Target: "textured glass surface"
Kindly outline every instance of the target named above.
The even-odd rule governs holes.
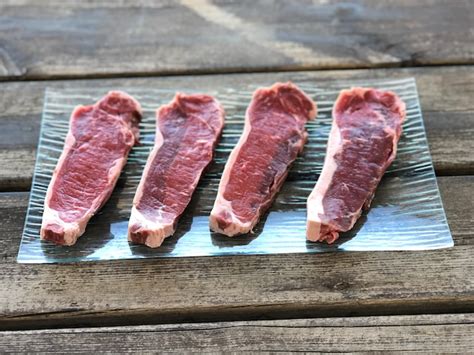
[[[41,241],[39,235],[45,193],[63,145],[71,112],[75,106],[92,104],[106,93],[107,89],[61,89],[47,90],[46,94],[38,152],[29,206],[18,261],[24,263],[47,263],[140,258],[228,255],[247,254],[312,253],[333,251],[418,250],[451,247],[453,243],[442,205],[428,147],[414,79],[408,78],[399,80],[373,80],[342,82],[296,83],[316,101],[318,106],[318,119],[308,124],[309,140],[301,157],[293,164],[288,178],[269,211],[255,229],[255,234],[230,238],[211,232],[208,227],[208,216],[214,201],[220,176],[229,153],[236,143],[242,130],[245,111],[254,90],[259,86],[270,86],[270,82],[255,83],[251,86],[224,89],[209,93],[216,96],[226,109],[226,125],[212,164],[198,186],[191,203],[180,220],[175,235],[167,239],[160,248],[154,249],[127,243],[127,225],[133,197],[149,152],[153,144],[155,128],[155,109],[173,99],[175,91],[190,92],[182,88],[143,89],[135,88],[109,88],[125,90],[140,101],[144,109],[144,118],[140,128],[142,146],[134,147],[112,196],[105,206],[90,222],[85,233],[73,247],[64,247]],[[370,210],[365,212],[351,231],[341,234],[341,238],[333,245],[307,242],[305,238],[306,200],[317,179],[322,167],[331,120],[331,108],[340,90],[353,86],[369,86],[395,91],[407,104],[407,118],[404,124],[396,159],[387,172],[377,190]]]

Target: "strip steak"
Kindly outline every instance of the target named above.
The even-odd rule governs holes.
[[[91,217],[100,209],[110,196],[133,145],[138,141],[139,133],[138,126],[141,119],[141,105],[133,98],[124,92],[112,91],[94,105],[76,107],[71,115],[69,131],[66,138],[65,145],[54,172],[46,194],[41,231],[41,238],[62,245],[73,245],[84,232],[87,224]]]
[[[308,198],[307,205],[308,216],[307,223],[307,239],[311,241],[325,241],[331,245],[339,236],[339,232],[345,232],[352,228],[361,214],[362,210],[369,208],[376,189],[384,173],[396,156],[397,146],[402,130],[402,124],[406,116],[405,105],[396,94],[388,91],[383,91],[367,88],[354,88],[341,91],[333,109],[333,122],[329,138],[327,152],[322,172],[313,191]]]
[[[292,83],[276,83],[272,87],[258,89],[254,94],[246,113],[244,130],[238,143],[231,153],[224,170],[220,183],[216,200],[210,216],[210,228],[217,232],[230,236],[251,232],[261,216],[270,206],[272,201],[284,182],[290,165],[302,150],[307,138],[307,134],[304,127],[307,121],[315,118],[316,112],[316,107],[314,103],[305,93]]]
[[[150,247],[159,247],[165,238],[172,235],[175,231],[177,221],[187,206],[204,170],[212,160],[214,149],[224,125],[224,110],[215,98],[207,95],[186,95],[178,93],[170,104],[160,107],[157,111],[157,126],[155,144],[154,148],[149,157],[136,193],[129,223],[129,240],[133,242],[146,245]]]

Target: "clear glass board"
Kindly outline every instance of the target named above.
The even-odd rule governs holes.
[[[167,239],[160,248],[154,249],[127,243],[127,226],[133,197],[149,152],[153,145],[155,130],[155,109],[172,99],[176,91],[193,92],[180,87],[171,87],[156,89],[126,88],[108,88],[124,90],[140,101],[144,110],[144,118],[140,127],[142,145],[134,147],[117,185],[109,201],[90,222],[84,234],[73,247],[58,246],[48,242],[40,241],[39,235],[45,194],[64,142],[71,112],[75,106],[92,104],[107,93],[108,89],[48,89],[46,93],[38,151],[30,199],[22,241],[18,256],[18,263],[59,263],[102,260],[167,257],[212,256],[250,254],[311,253],[345,251],[418,250],[452,247],[453,243],[440,197],[429,151],[414,78],[396,80],[373,80],[342,82],[296,83],[315,100],[318,106],[317,120],[308,124],[309,139],[303,153],[292,166],[287,180],[272,206],[257,226],[254,234],[230,238],[211,232],[208,226],[208,217],[214,201],[220,176],[229,153],[242,133],[245,111],[254,90],[260,86],[270,86],[271,82],[260,82],[250,86],[220,89],[209,93],[216,96],[226,109],[226,125],[213,162],[200,182],[189,206],[180,220],[175,235]],[[306,200],[314,185],[322,168],[328,136],[332,120],[331,115],[332,106],[340,90],[352,86],[367,86],[394,91],[407,103],[407,115],[399,145],[397,158],[388,170],[376,192],[371,209],[365,212],[351,231],[343,234],[334,245],[307,242],[305,238],[306,214]]]

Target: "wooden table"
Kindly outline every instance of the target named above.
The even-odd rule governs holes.
[[[474,5],[473,1],[407,0],[342,2],[338,1],[261,1],[254,4],[223,0],[141,1],[95,1],[79,2],[52,0],[43,2],[5,0],[0,5],[0,268],[0,349],[12,351],[86,351],[218,350],[355,351],[372,350],[465,352],[474,350],[474,196]],[[416,77],[438,183],[456,246],[450,249],[419,252],[360,252],[317,255],[283,255],[169,259],[54,265],[18,265],[15,260],[22,232],[34,162],[45,87],[158,86],[164,84],[206,89],[264,80],[271,82],[282,80],[315,82],[338,79]]]

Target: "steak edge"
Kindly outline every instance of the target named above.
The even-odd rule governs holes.
[[[304,127],[307,121],[316,118],[316,105],[305,93],[292,83],[277,83],[269,88],[261,88],[255,91],[250,104],[246,112],[244,130],[237,144],[232,151],[226,164],[219,186],[216,200],[210,215],[210,227],[213,231],[232,236],[251,232],[263,213],[268,209],[287,176],[290,165],[302,151],[308,135]]]
[[[373,198],[376,189],[383,175],[396,156],[397,146],[402,130],[402,124],[406,116],[406,109],[405,104],[394,92],[377,90],[369,88],[354,88],[341,91],[333,107],[333,121],[329,137],[325,162],[320,176],[314,189],[307,200],[307,239],[311,241],[325,241],[330,244],[337,240],[340,232],[346,232],[352,228],[360,216],[363,209],[368,209]]]
[[[164,239],[174,234],[178,220],[188,204],[204,170],[212,160],[213,152],[224,125],[224,110],[217,100],[211,96],[205,95],[186,95],[178,93],[170,104],[160,107],[157,111],[157,125],[155,143],[154,147],[148,159],[134,199],[129,225],[128,236],[129,241],[155,248],[160,246]]]
[[[142,113],[140,104],[132,97],[124,92],[116,91],[111,91],[93,106],[77,106],[72,113],[64,147],[54,172],[46,194],[42,223],[40,234],[41,239],[68,246],[75,244],[77,240],[84,232],[87,224],[91,217],[101,208],[111,195],[132,146],[139,140],[139,124]]]

